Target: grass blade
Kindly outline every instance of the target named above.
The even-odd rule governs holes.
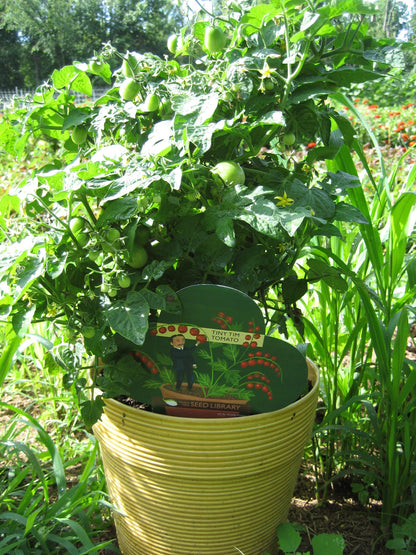
[[[5,348],[0,358],[0,386],[1,388],[7,375],[12,365],[14,358],[14,356],[20,345],[22,338],[15,336],[8,344]]]
[[[391,212],[390,244],[391,256],[391,278],[393,286],[401,276],[405,268],[403,264],[410,232],[414,229],[416,218],[416,210],[413,210],[416,200],[416,192],[404,192],[394,205]]]
[[[37,421],[36,419],[21,409],[7,403],[0,402],[0,406],[9,410],[11,410],[25,418],[28,422],[28,424],[36,430],[39,436],[40,441],[45,445],[51,457],[53,465],[55,479],[59,495],[63,495],[66,490],[66,484],[64,466],[58,450],[53,442],[51,438],[41,425]]]
[[[95,548],[84,528],[78,523],[71,519],[65,518],[59,518],[58,521],[70,527],[76,535],[79,541],[81,541],[82,545],[89,550]]]

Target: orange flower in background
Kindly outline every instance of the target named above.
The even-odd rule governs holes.
[[[413,147],[416,143],[415,141],[410,141],[409,143],[409,147]]]
[[[316,142],[312,142],[308,143],[307,147],[310,148],[310,149],[315,147],[316,146]]]
[[[356,108],[366,120],[381,145],[386,145],[386,147],[398,147],[400,148],[413,146],[413,150],[416,145],[416,102],[410,103],[393,108],[383,105],[376,104],[372,99],[364,99],[357,97],[354,100]],[[345,116],[355,125],[357,120],[346,113]],[[365,132],[360,131],[364,145],[367,139]],[[372,117],[374,120],[371,126]],[[412,141],[413,145],[408,144]]]

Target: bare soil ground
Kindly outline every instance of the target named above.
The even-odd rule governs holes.
[[[306,474],[300,476],[295,490],[288,518],[289,522],[302,525],[305,529],[302,533],[302,543],[299,550],[301,554],[311,549],[311,538],[315,535],[324,533],[331,534],[340,534],[344,537],[345,546],[344,555],[391,555],[392,551],[385,547],[386,538],[382,534],[379,523],[380,522],[381,504],[373,501],[369,505],[364,507],[351,496],[347,482],[332,491],[329,500],[325,503],[318,503],[315,496],[315,486],[312,478]]]

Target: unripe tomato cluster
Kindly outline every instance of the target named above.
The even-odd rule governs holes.
[[[74,243],[81,249],[88,249],[87,256],[89,260],[100,268],[101,279],[92,279],[91,276],[99,276],[96,266],[91,266],[93,272],[85,277],[85,285],[90,291],[90,297],[92,300],[99,291],[113,298],[130,288],[135,271],[144,267],[148,260],[148,253],[144,245],[150,241],[150,234],[147,229],[141,226],[135,231],[133,244],[127,248],[127,230],[114,225],[102,228],[92,225],[86,217],[74,216],[69,220],[68,225],[69,232]],[[94,330],[82,326],[83,336],[89,339],[93,338],[95,334]]]
[[[227,41],[227,37],[220,26],[207,25],[203,37],[202,46],[209,56],[211,56],[220,53],[225,48]],[[176,34],[171,34],[167,40],[167,48],[170,53],[174,55],[181,54],[187,54],[192,47],[189,42],[184,44],[181,43],[181,37]]]
[[[136,74],[139,70],[139,60],[134,55],[130,54],[125,58],[124,57],[121,68],[124,78],[119,87],[119,94],[121,99],[127,102],[132,101],[139,100],[138,108],[145,113],[151,113],[159,111],[163,105],[157,93],[149,91],[146,96],[142,97],[142,102],[140,102],[140,97],[142,92],[140,82],[135,78]]]

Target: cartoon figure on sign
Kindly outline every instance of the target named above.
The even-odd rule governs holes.
[[[196,365],[193,357],[193,353],[199,345],[198,340],[194,346],[190,347],[185,346],[185,338],[183,334],[176,334],[171,337],[171,343],[170,355],[173,362],[173,366],[176,376],[176,382],[175,386],[178,391],[181,389],[183,378],[186,377],[187,381],[187,387],[190,392],[194,381],[194,369]]]

